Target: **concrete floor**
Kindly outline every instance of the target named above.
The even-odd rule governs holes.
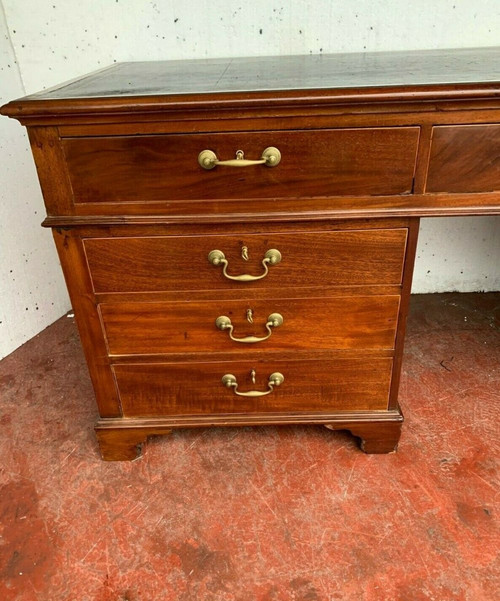
[[[148,441],[142,458],[132,463],[103,463],[99,458],[93,427],[96,414],[91,387],[73,319],[64,317],[0,363],[0,598],[4,601],[191,601],[380,601],[494,601],[500,589],[497,462],[499,441],[500,369],[500,294],[432,295],[413,297],[400,397],[406,420],[398,453],[385,456],[365,456],[348,433],[334,433],[320,427],[298,427],[188,430]]]

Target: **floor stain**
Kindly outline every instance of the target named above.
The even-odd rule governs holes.
[[[0,545],[0,587],[1,599],[11,599],[9,589],[15,584],[16,588],[24,581],[29,580],[34,590],[42,590],[47,584],[55,568],[54,558],[55,548],[55,539],[48,534],[47,524],[39,513],[39,500],[34,483],[25,479],[11,481],[0,488],[0,523],[2,527],[2,545]]]

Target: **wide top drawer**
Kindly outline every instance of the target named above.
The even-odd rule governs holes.
[[[419,127],[368,128],[187,134],[171,134],[64,138],[62,143],[75,203],[126,202],[302,198],[367,195],[387,195],[406,194],[412,191],[419,133]],[[279,152],[263,163],[263,153],[268,148],[276,148]],[[198,159],[203,151],[211,151],[204,154],[205,161]]]
[[[426,192],[451,193],[468,193],[491,192],[500,190],[500,124],[479,124],[477,125],[464,125],[438,126],[433,128],[428,175],[426,185]]]

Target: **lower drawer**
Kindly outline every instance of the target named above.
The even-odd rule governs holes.
[[[374,295],[330,298],[286,299],[269,299],[253,301],[128,302],[101,304],[100,309],[109,349],[111,355],[217,352],[245,353],[264,350],[347,349],[393,349],[394,345],[400,297],[396,295],[378,296]],[[272,316],[279,316],[281,325],[266,328],[266,323],[272,323]],[[217,329],[216,318],[226,322]],[[241,343],[249,338],[253,337],[254,343]],[[252,323],[247,320],[250,314]]]
[[[115,364],[114,369],[124,417],[172,415],[279,412],[324,412],[387,409],[391,377],[392,359],[388,357],[371,357],[367,358],[344,358],[326,361],[281,361],[277,360],[186,363]],[[280,377],[272,374],[281,374],[284,380],[278,384]]]

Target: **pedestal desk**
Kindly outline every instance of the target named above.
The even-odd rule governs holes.
[[[100,413],[96,429],[104,460],[133,459],[146,436],[169,433],[174,428],[217,425],[314,424],[352,431],[367,453],[385,453],[396,449],[403,419],[397,400],[405,329],[420,216],[500,214],[500,49],[490,49],[184,61],[122,63],[6,105],[0,111],[27,126],[47,210],[44,225],[52,229],[74,310]]]

